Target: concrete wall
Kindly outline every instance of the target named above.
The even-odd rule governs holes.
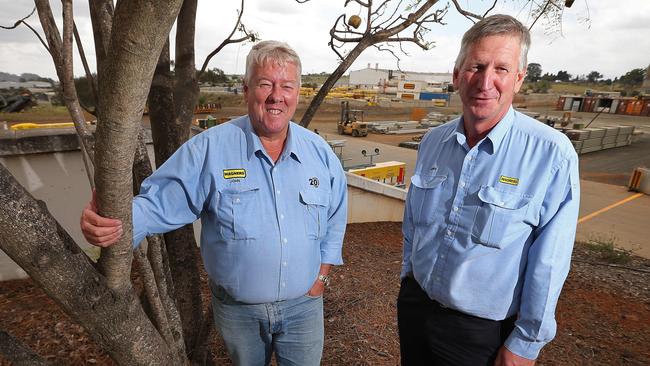
[[[346,173],[348,184],[348,223],[376,222],[387,221],[401,222],[403,217],[403,213],[406,196],[406,190],[382,183],[350,173]]]

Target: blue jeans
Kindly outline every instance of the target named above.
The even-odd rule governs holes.
[[[320,365],[324,340],[323,305],[323,297],[313,298],[306,295],[295,299],[261,304],[249,304],[238,302],[228,295],[224,289],[211,283],[213,312],[216,329],[222,335],[228,352],[235,365],[248,366],[269,365],[274,351],[279,366],[295,365],[299,366]]]

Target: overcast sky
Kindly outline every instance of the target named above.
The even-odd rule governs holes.
[[[650,62],[650,0],[576,0],[571,8],[565,9],[561,32],[547,33],[541,20],[533,28],[533,44],[528,57],[529,62],[541,63],[543,72],[555,73],[563,69],[573,75],[599,71],[607,78],[617,77],[635,68],[646,68]],[[330,28],[338,16],[344,12],[349,16],[360,13],[357,3],[342,9],[343,1],[327,0],[313,0],[302,5],[292,0],[246,0],[243,23],[260,34],[261,39],[274,39],[288,42],[301,55],[304,73],[331,72],[337,65],[337,59],[328,45]],[[451,72],[463,32],[473,24],[451,8],[444,19],[447,25],[434,25],[427,39],[435,42],[435,47],[427,51],[408,45],[404,47],[408,55],[400,54],[402,71]],[[0,71],[18,74],[29,72],[56,79],[55,69],[49,56],[35,36],[24,25],[14,30],[0,30]],[[206,57],[232,29],[240,2],[236,0],[224,1],[200,0],[198,9],[196,42],[197,68],[201,65]],[[243,73],[245,58],[251,44],[234,44],[228,46],[210,62],[209,68],[217,67],[228,73]],[[75,17],[91,67],[95,65],[91,25],[86,1],[75,1]],[[8,26],[29,13],[34,5],[31,1],[0,0],[0,25]],[[354,70],[378,63],[380,68],[396,68],[396,61],[389,53],[367,49],[350,68]],[[506,0],[497,11],[511,14],[528,25],[532,22],[526,9],[522,9],[522,1]],[[462,0],[460,4],[474,4],[467,9],[479,14],[491,5],[492,1]],[[60,1],[52,1],[52,7],[60,25]],[[28,21],[34,28],[41,30],[35,13]],[[80,62],[75,62],[75,76],[83,73]],[[440,1],[442,7],[447,1]]]

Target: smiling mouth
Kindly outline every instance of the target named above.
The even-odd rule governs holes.
[[[273,115],[278,115],[282,113],[283,112],[279,109],[267,109],[267,112]]]

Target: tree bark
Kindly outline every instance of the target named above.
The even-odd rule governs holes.
[[[5,359],[9,361],[16,366],[46,366],[50,364],[45,361],[39,355],[23,344],[8,333],[4,331],[0,330],[0,354],[3,354]]]
[[[123,226],[123,235],[117,244],[103,250],[98,264],[101,271],[107,278],[109,286],[114,289],[130,286],[130,275],[132,255],[132,168],[137,137],[141,123],[141,117],[156,63],[169,32],[182,4],[181,0],[162,2],[151,0],[118,2],[114,13],[110,46],[105,67],[99,79],[100,94],[106,100],[98,107],[98,117],[101,122],[97,128],[96,182],[99,213],[103,216],[121,219]]]
[[[147,317],[130,287],[125,291],[115,291],[109,287],[105,278],[97,272],[92,262],[45,208],[43,203],[36,200],[18,183],[4,167],[0,165],[0,215],[0,248],[28,273],[34,281],[72,317],[88,331],[102,349],[121,365],[172,365],[178,363],[169,348]]]
[[[89,2],[89,7],[93,31],[97,68],[97,74],[103,73],[103,71],[110,43],[111,32],[113,20],[114,7],[112,0],[94,0]],[[98,100],[97,99],[96,106],[102,101]]]

